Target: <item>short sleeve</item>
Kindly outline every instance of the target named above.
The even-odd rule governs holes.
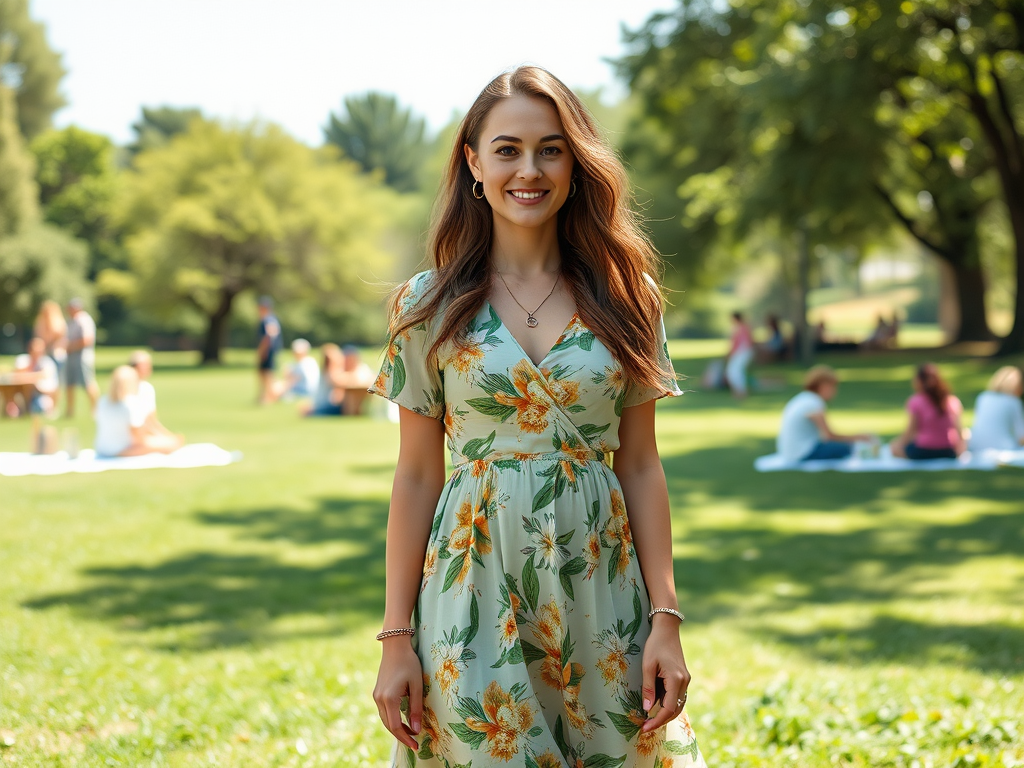
[[[658,387],[645,387],[637,386],[631,383],[627,385],[623,407],[629,407],[639,405],[649,401],[667,397],[681,396],[683,392],[679,389],[669,353],[663,315],[658,321],[657,327],[659,352],[658,357],[658,367],[662,373]]]
[[[368,390],[416,413],[438,419],[444,418],[445,404],[442,372],[426,359],[432,342],[426,323],[407,329],[390,341],[377,378]],[[407,282],[398,303],[398,312],[406,312],[413,308],[423,295],[429,284],[431,272],[427,271],[416,275]]]
[[[145,423],[148,413],[146,412],[144,404],[139,397],[136,395],[125,398],[123,402],[128,414],[128,419],[130,427],[135,428],[139,428]]]

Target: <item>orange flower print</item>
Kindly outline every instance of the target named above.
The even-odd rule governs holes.
[[[426,587],[427,581],[437,572],[438,554],[439,554],[437,544],[431,544],[427,549],[424,561],[421,590]]]
[[[591,455],[590,449],[583,445],[576,444],[567,441],[563,438],[561,441],[561,446],[559,450],[566,455],[565,459],[560,460],[560,464],[569,484],[575,486],[578,471],[585,468],[586,463],[589,459]]]
[[[485,690],[482,701],[482,718],[477,714],[471,714],[465,718],[465,725],[472,731],[483,734],[488,744],[488,752],[493,759],[509,762],[518,754],[520,741],[526,736],[534,721],[534,713],[529,700],[517,701],[511,692],[505,692],[497,681],[492,681]]]
[[[602,533],[602,543],[607,547],[611,547],[615,558],[614,571],[609,570],[609,579],[614,572],[621,576],[625,575],[633,555],[633,546],[630,528],[623,498],[619,490],[613,489],[611,493],[611,514]]]
[[[508,610],[503,617],[499,617],[501,621],[497,628],[499,632],[499,641],[502,648],[511,648],[519,638],[518,626],[514,610]]]
[[[600,564],[601,550],[600,535],[595,531],[591,531],[588,535],[586,547],[584,551],[583,556],[587,564],[587,569],[584,579],[588,580],[592,577]]]
[[[463,555],[459,572],[455,579],[461,585],[469,571],[474,554],[478,559],[491,553],[492,549],[487,512],[487,500],[483,499],[482,504],[474,509],[474,505],[468,500],[463,502],[456,517],[456,526],[448,542],[448,550],[453,554],[459,553]]]
[[[535,757],[535,763],[538,768],[563,768],[563,761],[551,752],[549,751]]]
[[[460,409],[456,406],[452,404],[447,404],[445,410],[444,421],[445,431],[447,436],[452,439],[458,439],[462,435],[464,428],[465,416],[468,412]]]
[[[593,643],[603,652],[597,662],[597,666],[606,685],[619,685],[625,682],[625,677],[629,667],[628,656],[630,651],[629,644],[612,631],[604,630]]]
[[[544,433],[548,426],[547,414],[550,408],[550,400],[529,361],[523,359],[514,365],[511,371],[512,375],[511,381],[518,394],[512,395],[502,391],[495,392],[493,396],[497,403],[515,408],[517,424],[521,430],[536,434]]]
[[[458,374],[464,378],[470,379],[475,369],[479,368],[486,350],[482,343],[487,334],[483,332],[469,333],[453,340],[450,353],[447,362]]]
[[[575,411],[582,410],[582,405],[575,409],[571,407],[576,405],[579,399],[580,387],[580,382],[571,378],[563,378],[568,371],[565,366],[559,366],[554,369],[541,368],[546,380],[547,388],[552,398],[563,408]]]
[[[467,662],[462,658],[465,649],[463,643],[436,642],[431,646],[431,655],[436,665],[435,678],[441,691],[447,698],[454,695],[461,673],[468,668]]]

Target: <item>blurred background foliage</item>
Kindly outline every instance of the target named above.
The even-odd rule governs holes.
[[[941,325],[947,341],[997,341],[1002,353],[1024,352],[1024,73],[1024,5],[1016,0],[683,0],[625,35],[625,53],[615,64],[629,95],[616,100],[599,91],[582,94],[629,169],[652,238],[666,259],[670,325],[677,336],[721,336],[728,310],[743,309],[758,322],[769,313],[781,315],[794,330],[820,320],[841,332],[860,333],[882,312],[910,322]],[[0,314],[15,337],[0,340],[18,346],[42,296],[83,295],[96,311],[103,342],[200,349],[202,361],[215,362],[223,345],[251,343],[256,296],[275,296],[288,337],[364,342],[378,340],[385,324],[380,301],[388,285],[413,271],[423,256],[430,210],[459,116],[437,130],[390,94],[373,92],[345,97],[337,112],[325,116],[322,147],[305,146],[270,123],[234,124],[212,119],[187,106],[144,106],[126,147],[74,126],[52,130],[49,118],[61,105],[62,64],[25,0],[0,0],[0,254]]]

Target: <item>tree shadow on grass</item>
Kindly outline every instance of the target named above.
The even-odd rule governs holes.
[[[377,615],[383,610],[386,502],[333,498],[324,500],[312,511],[272,508],[233,514],[197,513],[201,522],[217,525],[235,525],[250,530],[252,539],[286,539],[297,544],[344,543],[351,551],[341,557],[306,565],[272,554],[190,553],[153,565],[88,568],[83,574],[94,582],[84,589],[39,597],[22,604],[35,610],[65,605],[88,618],[119,622],[122,628],[138,631],[175,630],[173,641],[163,641],[164,650],[201,649],[274,639],[273,620],[313,615],[343,630],[342,621]],[[323,629],[299,634],[323,634]]]
[[[806,633],[768,632],[775,640],[788,644],[829,662],[856,665],[882,660],[911,665],[941,664],[953,667],[968,666],[987,673],[1019,672],[1024,665],[1024,628],[1000,623],[970,625],[950,623],[936,624],[887,615],[875,615],[870,623],[853,628],[839,626],[822,628]]]

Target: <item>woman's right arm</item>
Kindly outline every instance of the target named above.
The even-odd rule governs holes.
[[[445,482],[444,447],[444,427],[441,421],[402,408],[400,412],[401,445],[394,479],[387,526],[386,563],[386,588],[384,629],[408,628],[420,589],[424,562],[434,512]],[[422,666],[407,634],[383,639],[382,659],[374,695],[380,716],[386,727],[400,742],[413,749],[418,748],[412,734],[419,733],[422,715]],[[409,727],[402,722],[400,706],[404,696],[409,698]]]

